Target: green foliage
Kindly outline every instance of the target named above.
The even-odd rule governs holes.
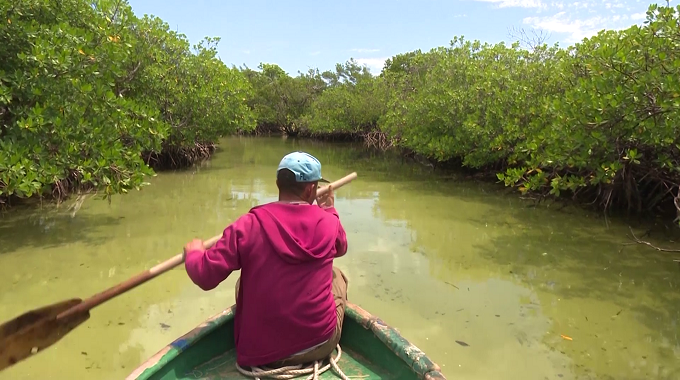
[[[529,190],[546,190],[558,196],[563,190],[574,193],[593,188],[601,189],[599,197],[606,207],[613,203],[638,210],[650,209],[666,198],[671,190],[677,191],[680,180],[680,8],[660,7],[653,5],[648,9],[646,25],[619,31],[603,31],[569,49],[568,58],[561,62],[560,71],[567,80],[563,93],[546,99],[542,104],[547,114],[543,117],[553,123],[534,126],[534,131],[518,147],[526,152],[526,163],[522,170],[512,169],[501,177],[508,184],[518,184]]]
[[[399,137],[401,145],[422,154],[440,161],[459,159],[466,165],[477,168],[481,168],[507,160],[517,142],[523,139],[530,122],[542,116],[540,102],[546,96],[559,90],[558,79],[550,74],[550,68],[559,50],[543,47],[532,52],[519,49],[517,45],[508,48],[503,44],[492,45],[455,38],[450,48],[439,48],[424,54],[418,53],[401,60],[399,67],[391,63],[384,76],[392,89],[389,110],[381,122],[381,128],[391,135]]]
[[[51,190],[50,186],[75,177],[79,182],[103,188],[107,194],[128,190],[141,184],[143,176],[151,173],[138,156],[142,149],[158,149],[167,128],[156,121],[158,112],[130,99],[118,96],[116,82],[122,83],[127,76],[126,63],[135,42],[125,26],[133,16],[128,8],[116,8],[112,2],[103,1],[91,6],[80,1],[64,1],[59,4],[46,1],[2,2],[0,13],[6,22],[0,24],[0,45],[10,47],[0,51],[1,79],[4,85],[2,109],[2,148],[0,152],[0,194],[26,197]],[[58,191],[64,190],[62,186],[57,186]]]
[[[435,161],[454,162],[480,170],[493,170],[506,185],[544,194],[581,196],[598,199],[605,208],[615,205],[648,210],[674,198],[680,182],[680,8],[649,6],[646,24],[619,31],[604,31],[567,49],[533,43],[532,49],[455,38],[449,46],[397,55],[387,60],[378,77],[352,59],[331,71],[310,70],[292,77],[275,64],[260,64],[256,70],[227,67],[217,57],[218,38],[207,38],[194,46],[156,17],[136,18],[126,2],[117,0],[19,0],[0,4],[0,199],[50,193],[60,195],[77,186],[100,188],[108,195],[140,187],[146,175],[154,174],[145,160],[152,154],[201,149],[227,133],[272,130],[289,134],[365,136],[383,146],[395,144]]]
[[[301,133],[315,135],[356,133],[376,128],[378,118],[384,113],[385,105],[384,96],[380,85],[365,66],[360,66],[354,59],[342,64],[336,64],[336,71],[326,71],[320,74],[318,70],[310,70],[306,73],[301,73],[296,77],[291,77],[277,65],[269,64],[260,64],[257,71],[247,68],[243,70],[254,90],[254,96],[247,102],[256,115],[258,125],[261,129],[278,131],[293,135]]]
[[[244,101],[251,94],[249,85],[240,71],[228,68],[216,58],[215,40],[209,39],[195,47],[196,53],[192,54],[185,38],[172,32],[158,18],[137,19],[126,2],[110,0],[65,0],[57,2],[42,0],[19,0],[0,4],[0,100],[0,199],[11,196],[26,197],[51,193],[61,197],[74,187],[92,187],[103,190],[105,197],[144,185],[144,176],[154,174],[141,157],[144,152],[158,152],[165,147],[188,146],[208,142],[238,129],[249,130],[254,127],[254,120]]]
[[[488,44],[456,37],[448,47],[440,47],[427,52],[415,51],[397,55],[387,60],[379,76],[373,76],[353,61],[320,75],[326,85],[306,94],[306,108],[295,108],[281,99],[282,92],[273,92],[273,82],[251,82],[261,94],[256,110],[276,110],[287,117],[274,118],[275,111],[260,111],[258,122],[292,123],[315,135],[332,134],[364,135],[370,141],[376,132],[402,147],[435,161],[459,163],[470,168],[495,171],[500,180],[521,190],[556,195],[568,194],[599,202],[605,209],[615,205],[646,211],[673,200],[680,184],[680,41],[680,9],[650,5],[645,25],[618,31],[604,31],[567,49],[535,43],[527,50],[518,45]],[[301,79],[288,77],[279,69],[275,78],[281,89]]]
[[[298,77],[292,78],[277,65],[262,63],[258,68],[262,71],[257,71],[247,68],[243,70],[254,90],[254,96],[249,99],[248,104],[253,109],[259,125],[290,134],[297,134],[300,129],[301,118],[309,109],[314,99],[322,92],[326,85],[318,70],[311,70],[305,74],[300,73]]]
[[[303,123],[306,130],[313,134],[326,134],[370,132],[376,128],[378,120],[385,111],[385,97],[381,80],[374,78],[366,68],[358,65],[353,59],[343,65],[337,64],[335,73],[328,72],[324,74],[328,81],[328,88],[316,98],[311,107],[308,114],[304,116]]]

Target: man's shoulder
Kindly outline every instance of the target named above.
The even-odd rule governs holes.
[[[323,207],[318,207],[321,211],[327,215],[337,217],[335,218],[339,218],[338,212],[334,206],[330,206],[332,207],[328,207],[322,208]]]
[[[337,210],[333,207],[323,208],[318,205],[314,204],[309,205],[305,204],[302,205],[298,204],[290,204],[275,202],[270,202],[252,207],[247,214],[254,216],[259,212],[264,211],[272,214],[276,214],[285,209],[289,212],[295,210],[290,207],[300,207],[305,209],[301,210],[306,213],[310,213],[316,215],[321,219],[330,218],[340,219]]]
[[[241,215],[230,223],[230,226],[238,228],[248,228],[252,227],[252,225],[257,219],[256,215],[252,211],[252,209],[247,212]]]

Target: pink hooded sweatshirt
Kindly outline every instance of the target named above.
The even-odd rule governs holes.
[[[232,271],[241,269],[240,285],[235,314],[235,340],[238,364],[242,366],[253,366],[264,365],[284,358],[330,339],[334,332],[337,320],[334,299],[331,289],[333,258],[343,256],[347,250],[346,235],[335,208],[323,209],[317,205],[272,202],[255,207],[226,228],[221,239],[211,249],[187,252],[185,264],[187,273],[193,282],[204,290],[213,289],[230,275]]]

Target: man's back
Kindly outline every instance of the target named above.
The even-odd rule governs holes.
[[[347,245],[345,233],[334,208],[323,209],[317,205],[275,202],[253,208],[226,229],[223,237],[212,249],[215,253],[192,260],[187,256],[187,270],[194,282],[206,290],[214,287],[233,270],[242,269],[237,299],[235,326],[235,333],[238,361],[241,366],[262,365],[281,359],[330,339],[336,328],[336,307],[331,289],[333,259],[346,253]]]

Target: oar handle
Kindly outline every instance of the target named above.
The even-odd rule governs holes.
[[[330,183],[329,185],[322,187],[317,189],[317,197],[324,194],[328,191],[329,186],[333,188],[334,190],[341,187],[355,179],[358,173],[354,172],[340,179]]]
[[[91,297],[58,315],[57,319],[66,317],[78,313],[87,311],[153,278],[183,263],[184,259],[183,254],[179,254],[129,279]],[[204,241],[204,248],[207,249],[211,247],[223,236],[221,234]]]
[[[184,254],[179,254],[129,279],[110,288],[87,299],[75,306],[63,312],[57,316],[57,319],[62,318],[78,313],[87,311],[161,274],[183,263],[184,261]],[[357,173],[354,172],[342,178],[329,184],[333,189],[339,188],[350,182],[357,177]],[[212,247],[222,236],[222,234],[213,237],[203,242],[204,250]],[[317,189],[317,196],[322,195],[328,191],[328,186]]]

